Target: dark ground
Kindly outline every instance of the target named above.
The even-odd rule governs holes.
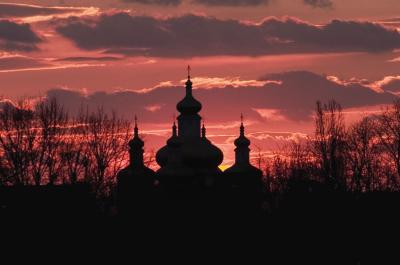
[[[211,194],[197,196],[182,194],[178,196],[162,195],[155,196],[154,200],[132,202],[132,207],[123,214],[117,214],[115,207],[111,207],[113,201],[99,201],[91,195],[89,187],[85,185],[54,187],[16,187],[0,189],[0,218],[3,229],[2,234],[28,235],[35,234],[35,238],[46,235],[56,242],[63,238],[75,240],[77,246],[81,244],[87,247],[99,244],[103,247],[110,245],[109,251],[120,244],[125,247],[131,246],[131,252],[143,248],[166,253],[173,256],[182,257],[187,254],[197,261],[206,258],[205,262],[212,262],[211,256],[220,255],[226,258],[234,258],[243,254],[249,259],[258,256],[269,264],[400,264],[400,238],[398,233],[400,225],[399,209],[400,201],[400,193],[344,193],[324,191],[307,192],[294,191],[283,194],[264,194],[261,199],[245,195],[218,196]],[[249,248],[252,252],[251,257],[245,254]],[[148,259],[155,258],[149,254]]]

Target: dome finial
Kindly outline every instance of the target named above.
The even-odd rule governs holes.
[[[191,73],[191,69],[190,65],[188,65],[187,70],[188,75],[188,79],[185,84],[186,86],[186,96],[192,96],[192,88]]]
[[[137,122],[138,118],[137,120],[137,115],[135,115],[134,119],[135,123],[134,132],[134,137],[137,138],[139,137],[138,130]]]
[[[241,119],[240,134],[242,136],[244,136],[244,117],[242,112],[241,115]]]

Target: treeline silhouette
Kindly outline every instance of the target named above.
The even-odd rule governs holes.
[[[315,121],[315,134],[304,141],[293,141],[280,149],[272,158],[266,158],[260,153],[255,162],[261,166],[265,173],[266,188],[270,191],[285,191],[306,182],[322,185],[331,190],[336,191],[363,192],[398,191],[400,186],[400,101],[395,102],[381,111],[380,113],[367,116],[347,127],[344,120],[344,114],[339,103],[331,101],[326,104],[316,102]]]
[[[359,264],[360,258],[374,243],[373,236],[392,234],[400,221],[397,215],[400,195],[400,101],[395,102],[379,113],[367,116],[353,124],[346,126],[341,106],[335,100],[324,104],[317,101],[315,115],[315,134],[304,140],[291,142],[279,150],[271,157],[255,150],[252,162],[264,172],[263,194],[236,193],[226,190],[198,195],[191,190],[177,195],[165,194],[157,186],[150,196],[134,196],[136,201],[129,203],[134,222],[143,221],[142,225],[133,225],[132,218],[125,227],[133,227],[146,232],[175,231],[185,231],[189,237],[205,228],[221,233],[225,228],[225,233],[254,230],[252,235],[262,234],[281,237],[287,235],[298,240],[293,250],[302,244],[302,239],[314,236],[314,243],[341,240],[340,247],[347,246],[351,249],[352,264]],[[132,125],[127,121],[101,108],[91,111],[83,107],[72,117],[56,99],[46,99],[32,107],[27,101],[21,101],[17,104],[5,104],[0,112],[0,221],[7,219],[33,222],[60,225],[51,218],[58,215],[62,220],[74,218],[79,220],[68,224],[82,224],[86,216],[90,220],[118,220],[116,191],[117,173],[128,164],[128,143],[132,136]],[[154,152],[146,152],[146,166],[155,164]],[[331,257],[343,253],[338,250],[324,249]],[[88,229],[97,222],[89,221],[84,228]],[[349,242],[343,242],[343,238],[350,238]]]
[[[67,110],[55,99],[44,100],[32,107],[25,101],[20,101],[17,105],[5,104],[0,113],[0,185],[5,186],[34,185],[34,186],[84,183],[89,183],[93,191],[99,196],[110,196],[115,188],[116,175],[128,162],[127,146],[133,131],[129,122],[100,108],[93,112],[83,108],[73,116],[69,116]],[[315,134],[306,140],[293,141],[276,151],[272,157],[267,157],[260,151],[253,159],[253,163],[263,170],[266,192],[280,193],[296,187],[303,187],[305,183],[325,186],[331,190],[359,192],[388,191],[398,191],[400,187],[400,101],[395,102],[378,114],[370,115],[346,128],[342,107],[334,100],[325,104],[317,101],[315,113]],[[154,151],[146,152],[146,165],[155,164]]]

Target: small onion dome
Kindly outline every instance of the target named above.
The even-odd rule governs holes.
[[[246,136],[245,138],[244,130],[244,126],[242,121],[240,129],[240,135],[234,142],[235,146],[239,147],[246,147],[250,146],[251,142],[250,141]]]
[[[157,152],[156,156],[156,160],[158,164],[162,167],[166,166],[166,164],[167,164],[170,151],[170,149],[176,147],[176,146],[181,144],[180,140],[177,135],[177,128],[175,122],[174,123],[172,129],[172,135],[167,141],[167,145],[163,147]]]
[[[136,137],[134,138],[133,139],[129,141],[129,146],[132,148],[142,148],[144,147],[144,143],[140,138]]]
[[[186,94],[185,98],[180,101],[177,105],[177,110],[182,114],[195,114],[199,112],[202,108],[202,106],[200,102],[193,97],[192,92],[192,83],[189,76],[189,78],[186,83]]]
[[[143,148],[144,146],[144,142],[140,139],[138,129],[137,122],[137,118],[135,115],[135,122],[134,135],[133,139],[129,141],[129,144],[130,148],[134,149],[135,148]]]
[[[173,134],[171,138],[167,142],[167,148],[162,149],[160,155],[158,155],[158,159],[162,161],[159,161],[164,164],[157,172],[159,176],[163,177],[163,181],[169,182],[174,185],[173,183],[178,184],[180,179],[181,181],[185,176],[187,180],[187,178],[193,175],[193,171],[185,166],[182,162],[181,157],[180,150],[183,143],[180,137],[177,136],[177,127],[174,121],[173,130]]]

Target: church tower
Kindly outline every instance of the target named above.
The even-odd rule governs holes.
[[[155,188],[155,172],[149,168],[144,163],[144,142],[139,136],[139,131],[137,123],[137,118],[135,115],[135,123],[133,139],[129,141],[129,155],[130,161],[128,166],[120,171],[117,176],[117,180],[118,208],[121,213],[127,213],[136,210],[137,206],[143,207],[151,197]]]
[[[228,180],[232,188],[239,190],[250,192],[253,191],[257,191],[261,189],[262,181],[262,171],[250,164],[250,149],[249,147],[251,143],[249,139],[245,135],[245,128],[243,122],[243,115],[241,115],[241,119],[240,134],[238,138],[234,141],[235,147],[235,162],[233,166],[224,171],[224,173]]]
[[[156,159],[161,168],[157,173],[161,183],[172,183],[165,178],[176,179],[181,179],[181,181],[186,183],[185,186],[198,187],[207,189],[213,187],[222,173],[219,167],[223,160],[223,154],[221,150],[210,142],[206,137],[205,127],[201,128],[201,123],[202,119],[199,113],[202,108],[202,104],[193,97],[193,85],[190,73],[191,70],[189,65],[188,70],[188,78],[185,84],[185,96],[177,105],[177,109],[180,114],[177,119],[178,121],[178,131],[176,134],[176,128],[174,124],[173,135],[167,142],[167,145],[163,147],[157,152]],[[186,178],[181,177],[182,173],[187,174]],[[178,157],[180,161],[176,161]]]

